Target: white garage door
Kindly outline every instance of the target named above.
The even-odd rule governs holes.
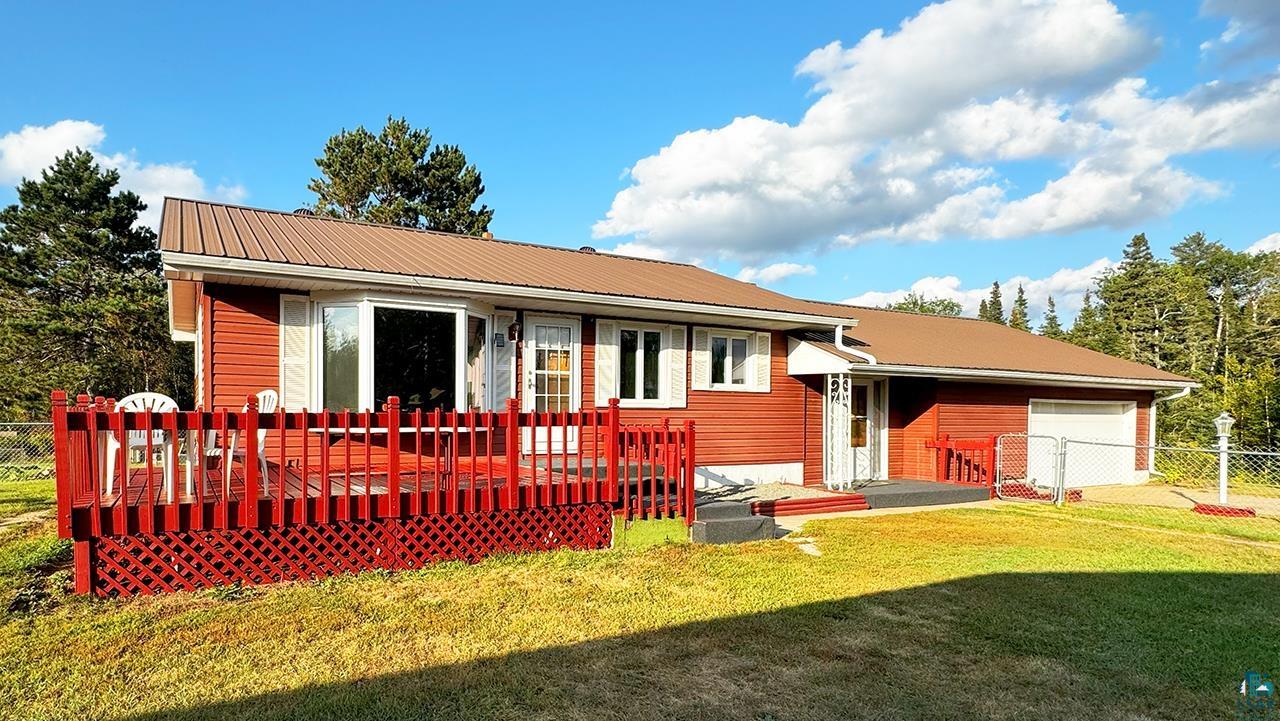
[[[1068,454],[1064,482],[1067,488],[1135,482],[1135,464],[1136,404],[1131,402],[1107,402],[1032,400],[1030,407],[1028,432],[1033,435],[1042,435],[1079,442],[1067,446]]]

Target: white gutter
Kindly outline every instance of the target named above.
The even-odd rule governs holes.
[[[1056,385],[1102,386],[1137,389],[1156,389],[1173,387],[1175,383],[1169,381],[1039,372],[984,369],[877,364],[875,368],[851,363],[850,372],[856,373],[863,372],[868,374],[928,377],[943,379],[972,380],[993,380],[1035,382]],[[1200,384],[1176,383],[1188,387],[1196,387]]]
[[[835,345],[841,351],[863,359],[870,365],[877,365],[878,362],[874,355],[857,349],[846,344],[844,332],[846,326],[843,323],[835,327]]]
[[[684,301],[674,301],[476,281],[447,279],[399,274],[181,253],[165,251],[161,254],[166,270],[196,273],[213,273],[222,272],[266,278],[318,280],[400,286],[452,294],[490,294],[575,303],[594,303],[626,309],[638,309],[735,317],[756,320],[821,326],[837,324],[857,326],[856,320],[831,316],[745,308]]]

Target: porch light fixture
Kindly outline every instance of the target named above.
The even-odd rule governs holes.
[[[1229,412],[1224,411],[1218,416],[1213,421],[1217,432],[1217,436],[1221,438],[1229,436],[1232,427],[1236,420]]]
[[[508,339],[514,342],[519,340],[521,329],[521,325],[517,322],[512,322],[507,329],[507,335]]]

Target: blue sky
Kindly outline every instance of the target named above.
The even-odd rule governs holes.
[[[1273,199],[1280,166],[1280,129],[1269,82],[1277,66],[1277,16],[1264,1],[1136,2],[1090,0],[1031,8],[998,0],[955,0],[922,12],[922,3],[736,3],[731,9],[693,3],[438,4],[427,7],[382,3],[317,5],[306,10],[217,5],[13,5],[5,11],[11,30],[0,54],[7,81],[0,109],[0,203],[13,200],[13,185],[68,142],[91,146],[140,193],[194,195],[288,210],[312,200],[306,186],[326,137],[344,127],[379,126],[389,113],[430,128],[438,141],[459,144],[484,175],[495,235],[574,247],[585,244],[700,262],[798,296],[879,303],[914,285],[974,305],[977,288],[1025,276],[1037,305],[1052,292],[1069,311],[1089,277],[1117,257],[1128,236],[1143,230],[1159,250],[1197,229],[1241,250],[1280,230]],[[937,187],[938,171],[960,169],[974,176],[960,186]],[[1020,204],[1065,177],[1064,194]],[[886,158],[933,157],[904,170]]]

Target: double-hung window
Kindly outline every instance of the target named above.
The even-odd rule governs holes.
[[[719,389],[745,388],[748,383],[749,362],[750,358],[749,336],[745,334],[713,332],[710,337],[710,378],[712,388]]]
[[[630,327],[624,325],[619,329],[618,344],[619,361],[618,374],[618,396],[621,401],[637,404],[659,404],[663,398],[662,380],[665,375],[663,368],[664,333],[660,328]]]

